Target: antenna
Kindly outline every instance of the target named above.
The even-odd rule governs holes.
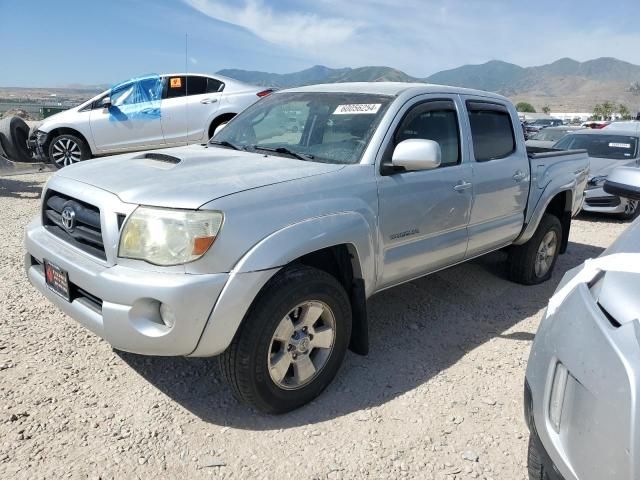
[[[185,113],[186,133],[186,137],[185,142],[187,146],[189,143],[189,135],[190,131],[189,127],[188,104],[188,33],[185,32]]]

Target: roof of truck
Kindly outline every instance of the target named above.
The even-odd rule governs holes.
[[[463,94],[496,98],[507,100],[504,96],[484,91],[433,84],[421,83],[389,82],[346,82],[343,83],[318,84],[292,88],[280,91],[283,92],[319,92],[360,93],[396,96],[411,90],[414,94],[431,93]]]

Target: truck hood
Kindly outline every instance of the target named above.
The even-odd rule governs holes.
[[[341,170],[345,166],[310,162],[278,156],[236,151],[223,148],[194,145],[190,146],[151,151],[92,160],[73,165],[60,170],[57,175],[94,186],[117,195],[123,202],[153,206],[190,209],[196,209],[213,200],[246,190]]]
[[[620,160],[595,157],[589,157],[590,161],[590,171],[589,173],[591,177],[598,176],[606,176],[610,174],[612,170],[619,167],[628,166],[634,166],[636,162],[636,158],[627,160],[625,159]]]

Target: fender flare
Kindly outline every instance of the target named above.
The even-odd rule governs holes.
[[[543,216],[550,204],[557,195],[568,191],[570,196],[565,207],[570,216],[572,213],[573,199],[578,181],[574,179],[568,183],[550,182],[543,191],[537,204],[528,222],[519,236],[513,243],[515,245],[521,245],[527,242],[534,234]]]
[[[309,253],[342,244],[346,244],[352,247],[355,255],[354,262],[354,276],[364,279],[367,296],[372,293],[375,286],[376,271],[373,240],[371,234],[371,226],[361,214],[354,212],[342,212],[308,219],[285,227],[271,234],[253,246],[236,264],[232,270],[239,273],[245,273],[266,270],[281,267]]]

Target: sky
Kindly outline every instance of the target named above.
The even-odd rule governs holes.
[[[566,56],[582,61],[608,55],[640,65],[640,0],[538,0],[531,2],[516,0],[127,0],[30,0],[26,1],[0,0],[0,86],[30,87],[81,84],[111,84],[141,74],[185,71],[211,73],[226,67],[282,73],[298,71],[318,64],[336,68],[381,65],[397,68],[415,77],[423,77],[444,69],[502,59],[523,66],[542,65]]]

